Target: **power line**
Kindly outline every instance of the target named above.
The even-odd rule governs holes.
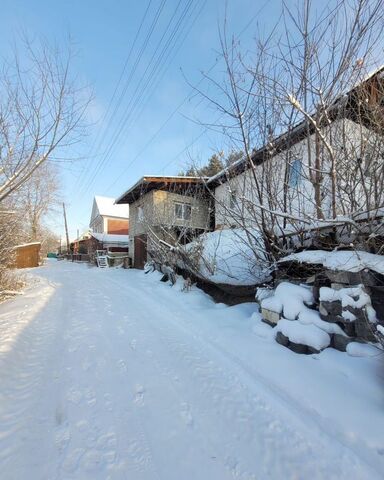
[[[134,39],[125,61],[117,83],[115,87],[111,98],[110,98],[106,112],[103,115],[101,120],[99,120],[101,126],[95,139],[91,147],[88,155],[88,159],[86,167],[83,172],[79,177],[75,185],[76,186],[81,185],[83,179],[82,177],[84,173],[88,171],[88,167],[90,167],[90,163],[92,159],[94,150],[96,143],[99,139],[103,130],[104,123],[107,118],[119,88],[130,59],[134,48],[141,32],[144,23],[153,0],[149,0],[149,1],[143,15],[137,31],[136,32]]]
[[[113,188],[122,175],[126,173],[133,163],[139,159],[145,151],[153,142],[164,128],[174,116],[191,97],[194,91],[193,87],[184,99],[172,112],[151,138],[131,161],[119,174],[107,189],[107,191]],[[249,28],[256,18],[269,3],[267,0],[250,19],[239,33],[237,36],[237,41],[242,36],[245,31]],[[166,168],[189,148],[207,132],[209,128],[205,128],[203,132],[199,135],[170,161],[166,165],[162,167],[160,171],[162,171]],[[207,75],[215,68],[219,61],[218,58],[213,65],[207,70]],[[197,84],[195,88],[199,86],[205,79],[203,76]]]
[[[122,91],[120,95],[113,111],[109,119],[109,121],[98,144],[98,148],[102,145],[109,129],[113,116],[116,114],[122,103],[122,100],[135,73],[151,37],[162,12],[165,4],[167,0],[162,0],[159,6],[156,11],[155,15],[149,28],[149,30],[142,44],[134,64],[131,70],[128,78],[125,83]],[[150,0],[149,4],[145,12],[134,40],[135,45],[138,38],[143,24],[147,15],[148,11],[150,5],[152,0]],[[129,59],[134,46],[133,44],[125,63],[128,64]],[[85,172],[85,176],[84,181],[89,171],[89,167]],[[124,67],[121,76],[122,77],[124,73]],[[101,158],[98,164],[99,165],[102,160]],[[90,162],[92,159],[90,157]]]
[[[158,81],[159,70],[160,63],[164,56],[170,50],[174,49],[174,45],[171,43],[183,23],[190,8],[193,0],[189,0],[181,13],[168,37],[162,46],[162,42],[166,36],[176,14],[180,1],[161,38],[159,43],[148,64],[143,75],[144,82],[138,84],[132,96],[130,101],[125,110],[120,127],[115,133],[104,157],[99,163],[90,180],[87,185],[86,190],[90,187],[103,166],[105,166],[112,154],[114,148],[116,148],[117,141],[121,138],[122,133],[126,127],[129,120],[133,115],[135,109],[139,103],[151,81],[155,85]],[[162,48],[159,56],[157,53],[160,48]]]

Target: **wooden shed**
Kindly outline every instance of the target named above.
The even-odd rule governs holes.
[[[16,268],[28,268],[35,267],[39,266],[41,242],[35,242],[33,243],[19,245],[15,247],[16,256],[15,263]]]

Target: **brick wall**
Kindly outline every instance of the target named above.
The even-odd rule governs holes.
[[[107,219],[107,233],[110,234],[122,234],[127,235],[129,230],[129,221],[127,220]]]

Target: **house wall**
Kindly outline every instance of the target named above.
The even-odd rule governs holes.
[[[165,191],[153,191],[155,217],[159,220],[159,224],[180,227],[188,227],[192,229],[207,229],[209,226],[209,214],[210,216],[209,202],[204,198],[188,196]],[[191,206],[191,220],[183,220],[176,217],[175,212],[175,203],[183,203]]]
[[[107,218],[107,233],[112,234],[122,234],[127,235],[129,231],[129,221],[127,220],[111,218]]]
[[[100,233],[104,233],[104,218],[99,215],[92,219],[92,220],[90,223],[90,228],[94,231],[92,232]]]
[[[295,217],[316,217],[315,194],[313,185],[309,179],[309,156],[314,163],[316,143],[314,134],[292,146],[288,151],[281,152],[255,168],[255,174],[260,183],[261,195],[264,205],[270,207],[269,199],[275,198],[273,208],[277,211],[284,211]],[[215,189],[215,228],[220,228],[238,225],[238,220],[241,215],[246,219],[246,223],[251,225],[255,223],[255,217],[261,213],[259,208],[252,209],[252,205],[259,205],[259,196],[255,186],[255,182],[252,170],[248,170],[230,179]],[[325,134],[337,154],[344,158],[348,157],[350,161],[349,169],[356,160],[360,149],[359,144],[364,135],[372,135],[372,133],[363,127],[347,119],[334,121],[329,129],[325,130]],[[324,146],[322,154],[325,159],[323,167],[325,173],[322,185],[323,192],[322,205],[324,217],[328,218],[332,217],[330,192],[330,164]],[[297,185],[291,185],[287,179],[286,168],[288,155],[292,163],[296,159],[301,160],[302,168]],[[231,194],[236,193],[237,199],[237,205],[231,207]],[[338,214],[342,215],[347,213],[340,206]],[[359,199],[359,192],[354,192],[360,202],[364,202],[363,198]],[[265,177],[270,178],[269,182],[261,181]],[[284,205],[284,189],[287,201]],[[360,192],[362,198],[363,192]]]
[[[187,227],[191,229],[199,229],[204,230],[209,228],[210,210],[207,199],[193,197],[160,190],[152,190],[130,205],[130,243],[129,254],[132,259],[134,258],[134,237],[148,233],[151,227],[159,237],[167,241],[172,241],[172,227]],[[182,203],[191,205],[191,220],[186,220],[178,219],[175,215],[175,203]],[[160,226],[171,227],[165,238]],[[139,209],[141,206],[143,210],[143,219],[139,220]]]

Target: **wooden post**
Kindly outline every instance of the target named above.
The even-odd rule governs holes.
[[[63,201],[63,206],[64,220],[66,236],[67,252],[65,253],[69,254],[69,239],[67,223],[66,213],[65,204]]]

